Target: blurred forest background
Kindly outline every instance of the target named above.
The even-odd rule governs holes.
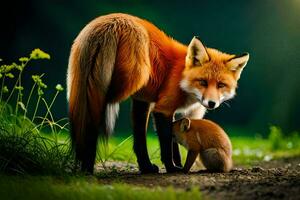
[[[224,105],[217,109],[208,113],[205,117],[215,121],[226,127],[242,128],[244,132],[266,134],[270,125],[278,125],[287,133],[300,130],[300,108],[298,104],[300,97],[300,0],[274,1],[270,0],[236,1],[162,1],[124,0],[98,1],[94,0],[78,1],[57,0],[41,1],[36,0],[18,1],[11,0],[1,4],[0,21],[1,25],[0,38],[0,56],[4,63],[10,63],[22,56],[28,55],[33,48],[40,48],[51,55],[51,61],[41,61],[33,63],[33,73],[46,72],[45,81],[51,89],[58,83],[65,85],[65,80],[69,53],[72,42],[82,28],[91,20],[98,16],[115,12],[124,12],[147,19],[171,36],[184,44],[188,44],[194,35],[198,35],[207,46],[215,48],[225,52],[238,54],[245,52],[250,52],[250,60],[242,75],[236,97],[229,102],[230,107]],[[119,120],[117,122],[117,131],[122,132],[130,132],[130,100],[122,104]],[[53,111],[57,118],[67,117],[67,102],[65,96],[59,96]],[[29,85],[33,84],[29,76],[23,81]]]

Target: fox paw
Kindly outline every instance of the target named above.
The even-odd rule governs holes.
[[[140,172],[143,174],[156,173],[160,172],[159,171],[158,165],[157,167],[155,164],[152,164],[146,167],[140,168]]]
[[[181,171],[182,173],[187,174],[189,173],[189,170],[183,168]]]
[[[167,173],[175,173],[182,172],[182,168],[181,167],[173,166],[169,166],[167,167],[166,165],[166,169]]]

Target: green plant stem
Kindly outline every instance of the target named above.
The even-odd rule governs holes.
[[[31,90],[26,103],[26,108],[25,106],[26,109],[24,113],[24,120],[26,117],[29,103],[31,98],[36,85],[36,82],[35,82],[31,89]]]
[[[52,125],[57,123],[54,122],[54,119],[49,106],[48,105],[45,99],[43,97],[42,100],[44,103],[47,109],[47,113],[50,115],[50,119],[49,120],[46,116],[42,118],[44,119],[43,120],[41,124],[40,125],[40,129],[39,129],[40,131],[42,127],[45,120],[47,120],[50,126],[51,130],[54,135],[56,135],[57,131],[56,133],[56,128]]]
[[[5,75],[4,75],[2,80],[1,89],[0,98],[0,102],[2,102],[3,90],[4,85],[5,81]]]
[[[22,67],[20,68],[22,68],[19,74],[19,76],[11,92],[9,96],[5,102],[4,106],[6,106],[8,102],[12,96],[15,90],[15,86],[16,87],[18,83],[20,78],[21,78],[21,75],[24,69],[27,65],[28,63],[31,59],[30,57],[23,65],[22,63]],[[1,111],[0,112],[2,112],[2,108]]]
[[[2,113],[3,112],[3,108],[7,105],[15,90],[16,85],[17,87],[18,79],[15,83],[11,92],[4,104],[3,107],[2,107],[0,112]]]
[[[3,108],[7,105],[15,90],[15,88],[18,84],[21,77],[21,75],[24,69],[28,63],[31,59],[30,57],[23,65],[22,63],[22,68],[19,74],[17,81],[16,81],[12,90],[9,96],[5,102],[2,108],[1,109],[0,113],[4,112],[3,111]],[[18,98],[17,99],[18,101]]]
[[[27,100],[25,108],[24,119],[26,118],[28,108],[29,104],[30,101],[34,90],[36,85],[38,84],[35,82],[34,83],[34,84],[31,89],[30,93]],[[40,75],[40,77],[41,79],[44,75],[44,73]]]
[[[31,121],[34,121],[37,111],[37,109],[38,109],[41,97],[42,96],[39,96],[37,101],[34,113]]]
[[[15,114],[17,117],[18,111],[18,102],[21,101],[22,102],[21,90],[19,88],[16,102],[15,110]],[[21,78],[23,70],[21,70],[18,77],[17,82],[19,87],[21,87]]]
[[[53,105],[53,104],[55,101],[59,93],[59,91],[57,91],[52,100],[48,108],[47,103],[44,99],[44,102],[47,108],[47,111],[44,117],[43,116],[43,121],[42,122],[39,130],[41,130],[46,118],[47,118],[48,114],[50,113],[51,116],[51,109]]]

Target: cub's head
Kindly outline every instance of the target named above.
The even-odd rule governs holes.
[[[172,132],[173,136],[177,142],[185,146],[187,146],[187,134],[186,134],[190,129],[191,124],[191,120],[187,118],[184,118],[173,122],[172,127]]]
[[[216,109],[223,102],[234,97],[237,83],[239,79],[242,71],[249,59],[249,54],[245,53],[240,56],[223,53],[217,50],[205,47],[199,39],[198,37],[194,37],[188,47],[185,65],[185,69],[183,73],[183,77],[180,83],[180,86],[190,97],[195,99],[208,109]]]

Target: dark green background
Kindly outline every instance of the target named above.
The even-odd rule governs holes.
[[[269,125],[279,125],[286,132],[300,129],[300,122],[299,118],[300,108],[298,104],[300,95],[300,0],[275,1],[271,0],[243,1],[144,1],[139,0],[125,1],[98,1],[94,0],[78,1],[55,0],[49,1],[27,0],[29,1],[9,1],[7,5],[1,4],[1,11],[0,56],[7,64],[21,56],[27,55],[33,48],[40,48],[52,55],[52,60],[35,62],[30,70],[34,73],[47,72],[45,81],[51,89],[58,83],[65,85],[65,78],[70,48],[73,40],[82,28],[91,20],[100,15],[115,12],[126,12],[147,19],[152,22],[168,34],[183,43],[188,44],[194,35],[199,35],[207,46],[216,48],[226,52],[239,54],[245,52],[250,52],[250,60],[242,75],[236,97],[229,102],[230,107],[224,105],[214,111],[210,111],[206,117],[212,119],[226,127],[241,127],[250,132],[264,134],[268,129]],[[129,120],[129,101],[121,106],[121,113],[118,122],[118,130],[129,130],[130,126]],[[67,104],[65,96],[61,95],[55,105],[54,112],[58,118],[67,116]],[[31,81],[29,76],[25,79],[25,84],[30,85]]]

